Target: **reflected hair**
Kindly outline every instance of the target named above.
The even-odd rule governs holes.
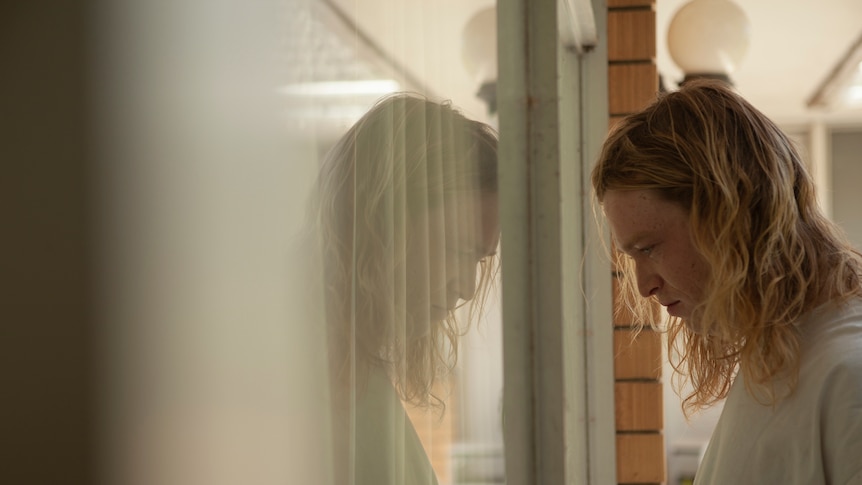
[[[718,81],[690,81],[675,92],[663,94],[649,107],[620,121],[608,137],[591,176],[597,201],[601,202],[608,190],[653,190],[666,200],[681,205],[689,214],[693,245],[706,260],[711,272],[703,300],[692,311],[699,331],[694,332],[676,317],[667,320],[668,350],[675,373],[677,391],[689,380],[694,391],[684,397],[683,407],[688,415],[725,397],[737,372],[743,373],[749,393],[764,404],[774,404],[794,390],[799,370],[800,330],[796,324],[802,315],[828,301],[842,301],[862,295],[860,256],[837,226],[828,220],[817,205],[814,183],[796,149],[786,135],[770,120],[730,88]],[[622,274],[620,298],[644,322],[657,326],[655,302],[638,297],[631,259],[617,256]]]
[[[410,292],[430,292],[426,281],[409,281],[408,265],[421,263],[408,260],[408,248],[416,245],[417,238],[440,237],[430,229],[411,230],[417,219],[427,216],[429,209],[441,208],[445,224],[459,211],[452,202],[452,195],[497,195],[497,135],[489,126],[466,118],[447,102],[437,103],[415,94],[399,93],[382,98],[340,140],[327,155],[320,170],[314,214],[319,233],[319,247],[324,267],[324,295],[330,341],[330,364],[336,383],[345,388],[362,383],[375,365],[387,372],[402,400],[420,406],[443,404],[432,392],[437,377],[455,367],[459,338],[482,309],[498,264],[496,257],[483,258],[467,323],[457,321],[452,310],[443,321],[427,323],[415,313],[423,309],[409,308]]]

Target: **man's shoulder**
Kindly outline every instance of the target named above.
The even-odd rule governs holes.
[[[855,298],[846,302],[834,303],[829,303],[814,310],[800,320],[800,329],[801,347],[803,354],[809,353],[817,357],[819,361],[824,358],[831,362],[830,357],[862,357],[862,299]]]

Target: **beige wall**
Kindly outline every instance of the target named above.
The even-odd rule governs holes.
[[[857,248],[862,249],[862,207],[862,192],[860,188],[862,184],[862,126],[853,130],[834,130],[831,137],[832,169],[832,218],[844,228],[851,240]]]

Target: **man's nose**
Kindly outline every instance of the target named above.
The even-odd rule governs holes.
[[[663,281],[659,274],[654,269],[651,265],[642,263],[635,263],[635,271],[638,289],[639,293],[645,298],[652,296],[661,288]]]

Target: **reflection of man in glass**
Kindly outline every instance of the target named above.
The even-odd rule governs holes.
[[[400,401],[424,407],[441,403],[431,390],[441,372],[452,368],[457,357],[457,339],[467,327],[457,324],[453,312],[460,302],[473,300],[471,316],[480,310],[489,286],[499,234],[497,184],[496,135],[490,127],[467,119],[450,107],[405,94],[384,98],[355,124],[330,152],[321,169],[314,218],[319,230],[319,248],[324,271],[324,305],[329,332],[336,470],[336,483],[378,484],[437,483],[429,461]]]

